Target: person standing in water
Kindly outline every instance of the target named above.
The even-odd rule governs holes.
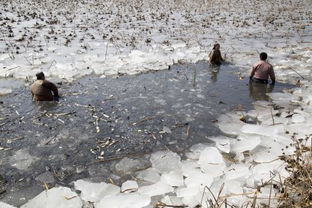
[[[221,55],[220,46],[221,45],[217,43],[215,44],[214,45],[212,50],[209,54],[209,63],[215,65],[219,65],[217,66],[221,65],[224,60]]]
[[[31,85],[31,89],[32,97],[34,101],[58,101],[59,96],[58,94],[58,90],[55,84],[49,81],[45,80],[45,76],[43,72],[41,72],[36,74],[37,80]]]
[[[260,61],[255,64],[252,68],[250,75],[250,80],[252,80],[254,82],[268,84],[268,79],[270,76],[271,82],[272,80],[271,85],[274,85],[275,83],[275,74],[272,65],[267,62],[267,55],[265,52],[261,52],[263,53],[260,53]]]

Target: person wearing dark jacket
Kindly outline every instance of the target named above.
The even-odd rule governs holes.
[[[55,84],[45,79],[45,76],[43,72],[41,72],[36,74],[37,80],[31,85],[31,89],[32,97],[34,101],[57,101],[59,96],[58,94],[58,90]]]
[[[220,46],[221,45],[217,43],[215,44],[214,45],[212,50],[209,54],[209,60],[210,64],[217,65],[221,65],[224,60],[221,55]]]

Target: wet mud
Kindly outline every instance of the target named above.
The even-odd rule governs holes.
[[[96,76],[88,76],[72,83],[58,83],[61,98],[59,102],[39,103],[32,102],[30,92],[28,88],[15,89],[13,93],[7,96],[0,97],[0,149],[1,179],[0,200],[16,205],[22,204],[49,186],[60,184],[66,185],[71,181],[81,178],[100,176],[104,179],[113,172],[112,167],[114,162],[124,157],[133,157],[144,158],[144,155],[159,150],[168,149],[182,153],[193,144],[208,142],[207,137],[222,134],[214,124],[219,115],[232,110],[248,110],[252,108],[252,102],[256,100],[268,100],[267,92],[279,92],[293,86],[279,83],[272,87],[264,85],[250,85],[249,80],[245,78],[239,77],[238,69],[230,65],[224,65],[220,67],[212,67],[206,61],[193,64],[175,65],[166,70],[131,76],[121,74],[117,77],[100,78]]]

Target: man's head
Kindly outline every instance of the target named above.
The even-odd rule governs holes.
[[[267,58],[267,53],[263,52],[261,53],[260,54],[260,60],[261,60],[265,61]]]
[[[36,74],[37,80],[45,80],[45,76],[43,72],[40,72]]]
[[[216,43],[215,45],[214,43],[213,49],[218,50],[220,49],[220,44]]]

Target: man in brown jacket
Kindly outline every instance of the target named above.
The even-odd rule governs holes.
[[[58,94],[58,90],[55,84],[46,80],[45,81],[45,76],[43,72],[41,72],[36,74],[37,79],[31,86],[31,90],[32,96],[34,101],[52,101],[56,100],[57,101],[59,96]]]
[[[260,53],[260,61],[255,64],[252,68],[250,75],[250,80],[254,81],[255,82],[267,84],[268,82],[268,81],[269,76],[272,82],[271,83],[273,86],[275,83],[275,74],[272,65],[270,64],[266,61],[267,57],[267,55],[265,52],[261,52],[263,53]]]

